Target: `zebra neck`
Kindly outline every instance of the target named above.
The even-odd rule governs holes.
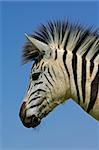
[[[87,104],[83,103],[82,99],[82,95],[81,82],[81,78],[82,66],[82,62],[81,57],[78,56],[73,54],[71,51],[67,51],[66,55],[66,59],[65,62],[67,67],[68,73],[69,71],[70,85],[70,94],[71,92],[70,97],[71,98],[78,104],[86,111],[86,105]]]
[[[66,61],[65,61],[70,77],[70,86],[71,96],[69,96],[85,110],[85,111],[93,116],[98,118],[99,121],[99,89],[98,90],[99,86],[99,65],[96,60],[95,62],[94,60],[94,67],[92,68],[91,56],[90,57],[89,59],[82,59],[84,58],[80,55],[76,54],[71,51],[67,51],[66,56],[65,55]]]

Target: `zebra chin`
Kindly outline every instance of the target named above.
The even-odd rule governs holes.
[[[41,120],[37,117],[34,115],[30,116],[32,117],[28,117],[23,120],[25,121],[22,121],[23,125],[28,128],[34,128],[38,126],[40,124]]]
[[[38,126],[40,124],[41,120],[40,118],[35,115],[34,114],[30,116],[26,116],[26,104],[24,101],[20,109],[19,115],[20,119],[25,127],[30,128],[34,128]]]

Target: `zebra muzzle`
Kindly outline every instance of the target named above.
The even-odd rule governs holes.
[[[34,115],[27,117],[26,116],[26,102],[23,102],[23,103],[20,110],[19,115],[20,118],[22,122],[25,127],[30,128],[30,127],[34,128],[39,125],[41,121],[40,118],[39,118]]]

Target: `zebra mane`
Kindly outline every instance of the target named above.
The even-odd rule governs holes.
[[[86,26],[85,28],[80,25],[76,24],[72,24],[67,21],[50,21],[46,24],[48,25],[41,25],[38,31],[34,32],[34,34],[30,35],[32,37],[42,42],[43,42],[48,45],[56,48],[63,49],[71,50],[71,51],[77,47],[78,48],[83,44],[83,42],[87,49],[89,45],[86,43],[91,43],[97,39],[98,39],[95,45],[94,44],[94,49],[99,48],[99,35],[98,30],[92,31],[92,28],[86,29]],[[40,54],[38,49],[29,41],[28,41],[24,47],[23,52],[23,62],[25,63],[33,60],[37,62],[41,60],[43,56],[43,54]]]

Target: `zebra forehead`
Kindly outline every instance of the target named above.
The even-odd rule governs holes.
[[[89,40],[93,42],[93,39],[98,39],[99,41],[99,34],[98,30],[94,30],[93,32],[92,28],[85,28],[78,24],[74,24],[70,23],[67,21],[63,21],[57,20],[59,21],[50,21],[45,25],[42,24],[39,28],[37,32],[36,30],[33,35],[32,33],[30,36],[50,46],[50,47],[54,47],[60,49],[65,49],[73,51],[77,45],[82,44],[81,41],[86,43],[87,40]],[[40,54],[38,49],[29,41],[28,41],[24,47],[23,54],[23,59],[27,62],[31,60],[41,60],[42,56],[42,54]],[[84,37],[85,41],[83,39]],[[87,44],[86,47],[87,49]],[[94,41],[95,43],[95,40]]]

